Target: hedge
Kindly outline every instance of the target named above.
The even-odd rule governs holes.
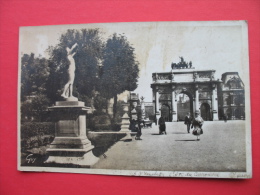
[[[55,133],[55,124],[51,122],[24,122],[26,123],[22,123],[21,126],[20,132],[21,134],[21,138],[25,138],[42,135],[54,135]]]
[[[103,131],[101,132],[106,131],[120,131],[121,127],[121,124],[112,124],[108,125],[104,124],[97,124],[91,127],[90,128],[91,131]]]

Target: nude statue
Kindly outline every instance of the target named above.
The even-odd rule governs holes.
[[[67,53],[67,57],[69,61],[68,74],[68,82],[65,84],[63,92],[61,96],[66,99],[69,98],[75,98],[72,94],[73,90],[73,86],[75,75],[75,71],[76,67],[75,66],[75,61],[73,57],[77,53],[72,51],[79,45],[76,43],[70,48],[66,47]]]

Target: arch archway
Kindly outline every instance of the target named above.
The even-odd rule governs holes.
[[[171,117],[170,110],[170,106],[166,104],[163,104],[161,107],[161,115],[165,120],[166,122],[170,122],[172,120]]]
[[[235,114],[235,119],[240,119],[241,117],[241,111],[238,107],[236,110],[235,108],[234,116]]]
[[[232,118],[231,110],[232,109],[228,108],[225,113],[227,117],[228,120],[231,120]]]
[[[226,97],[224,100],[224,105],[230,105],[231,104],[230,97]]]
[[[210,109],[210,105],[207,103],[202,103],[204,104],[201,104],[200,108],[201,114],[201,118],[202,116],[203,120],[207,121],[211,120]]]
[[[184,121],[185,117],[188,112],[193,116],[193,99],[191,94],[185,91],[182,91],[182,92],[178,94],[177,99],[177,105],[178,117],[178,121]]]

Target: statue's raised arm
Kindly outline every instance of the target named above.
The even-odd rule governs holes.
[[[72,51],[79,45],[76,43],[71,47],[71,49],[68,47],[66,47],[67,53],[67,55],[72,55]]]
[[[75,68],[76,70],[75,61],[73,57],[77,53],[72,51],[79,45],[76,42],[71,48],[67,47],[66,48],[67,53],[67,57],[69,61],[69,65],[67,73],[68,73],[68,80],[64,87],[64,88],[63,92],[61,96],[66,99],[69,100],[77,100],[77,98],[72,95],[73,90],[73,86],[75,75]]]

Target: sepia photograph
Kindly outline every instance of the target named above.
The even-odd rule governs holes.
[[[213,21],[101,23],[43,26],[28,26],[20,27],[19,37],[18,122],[18,170],[22,171],[82,173],[91,174],[161,177],[231,178],[252,178],[251,129],[248,35],[248,23],[242,21]]]

